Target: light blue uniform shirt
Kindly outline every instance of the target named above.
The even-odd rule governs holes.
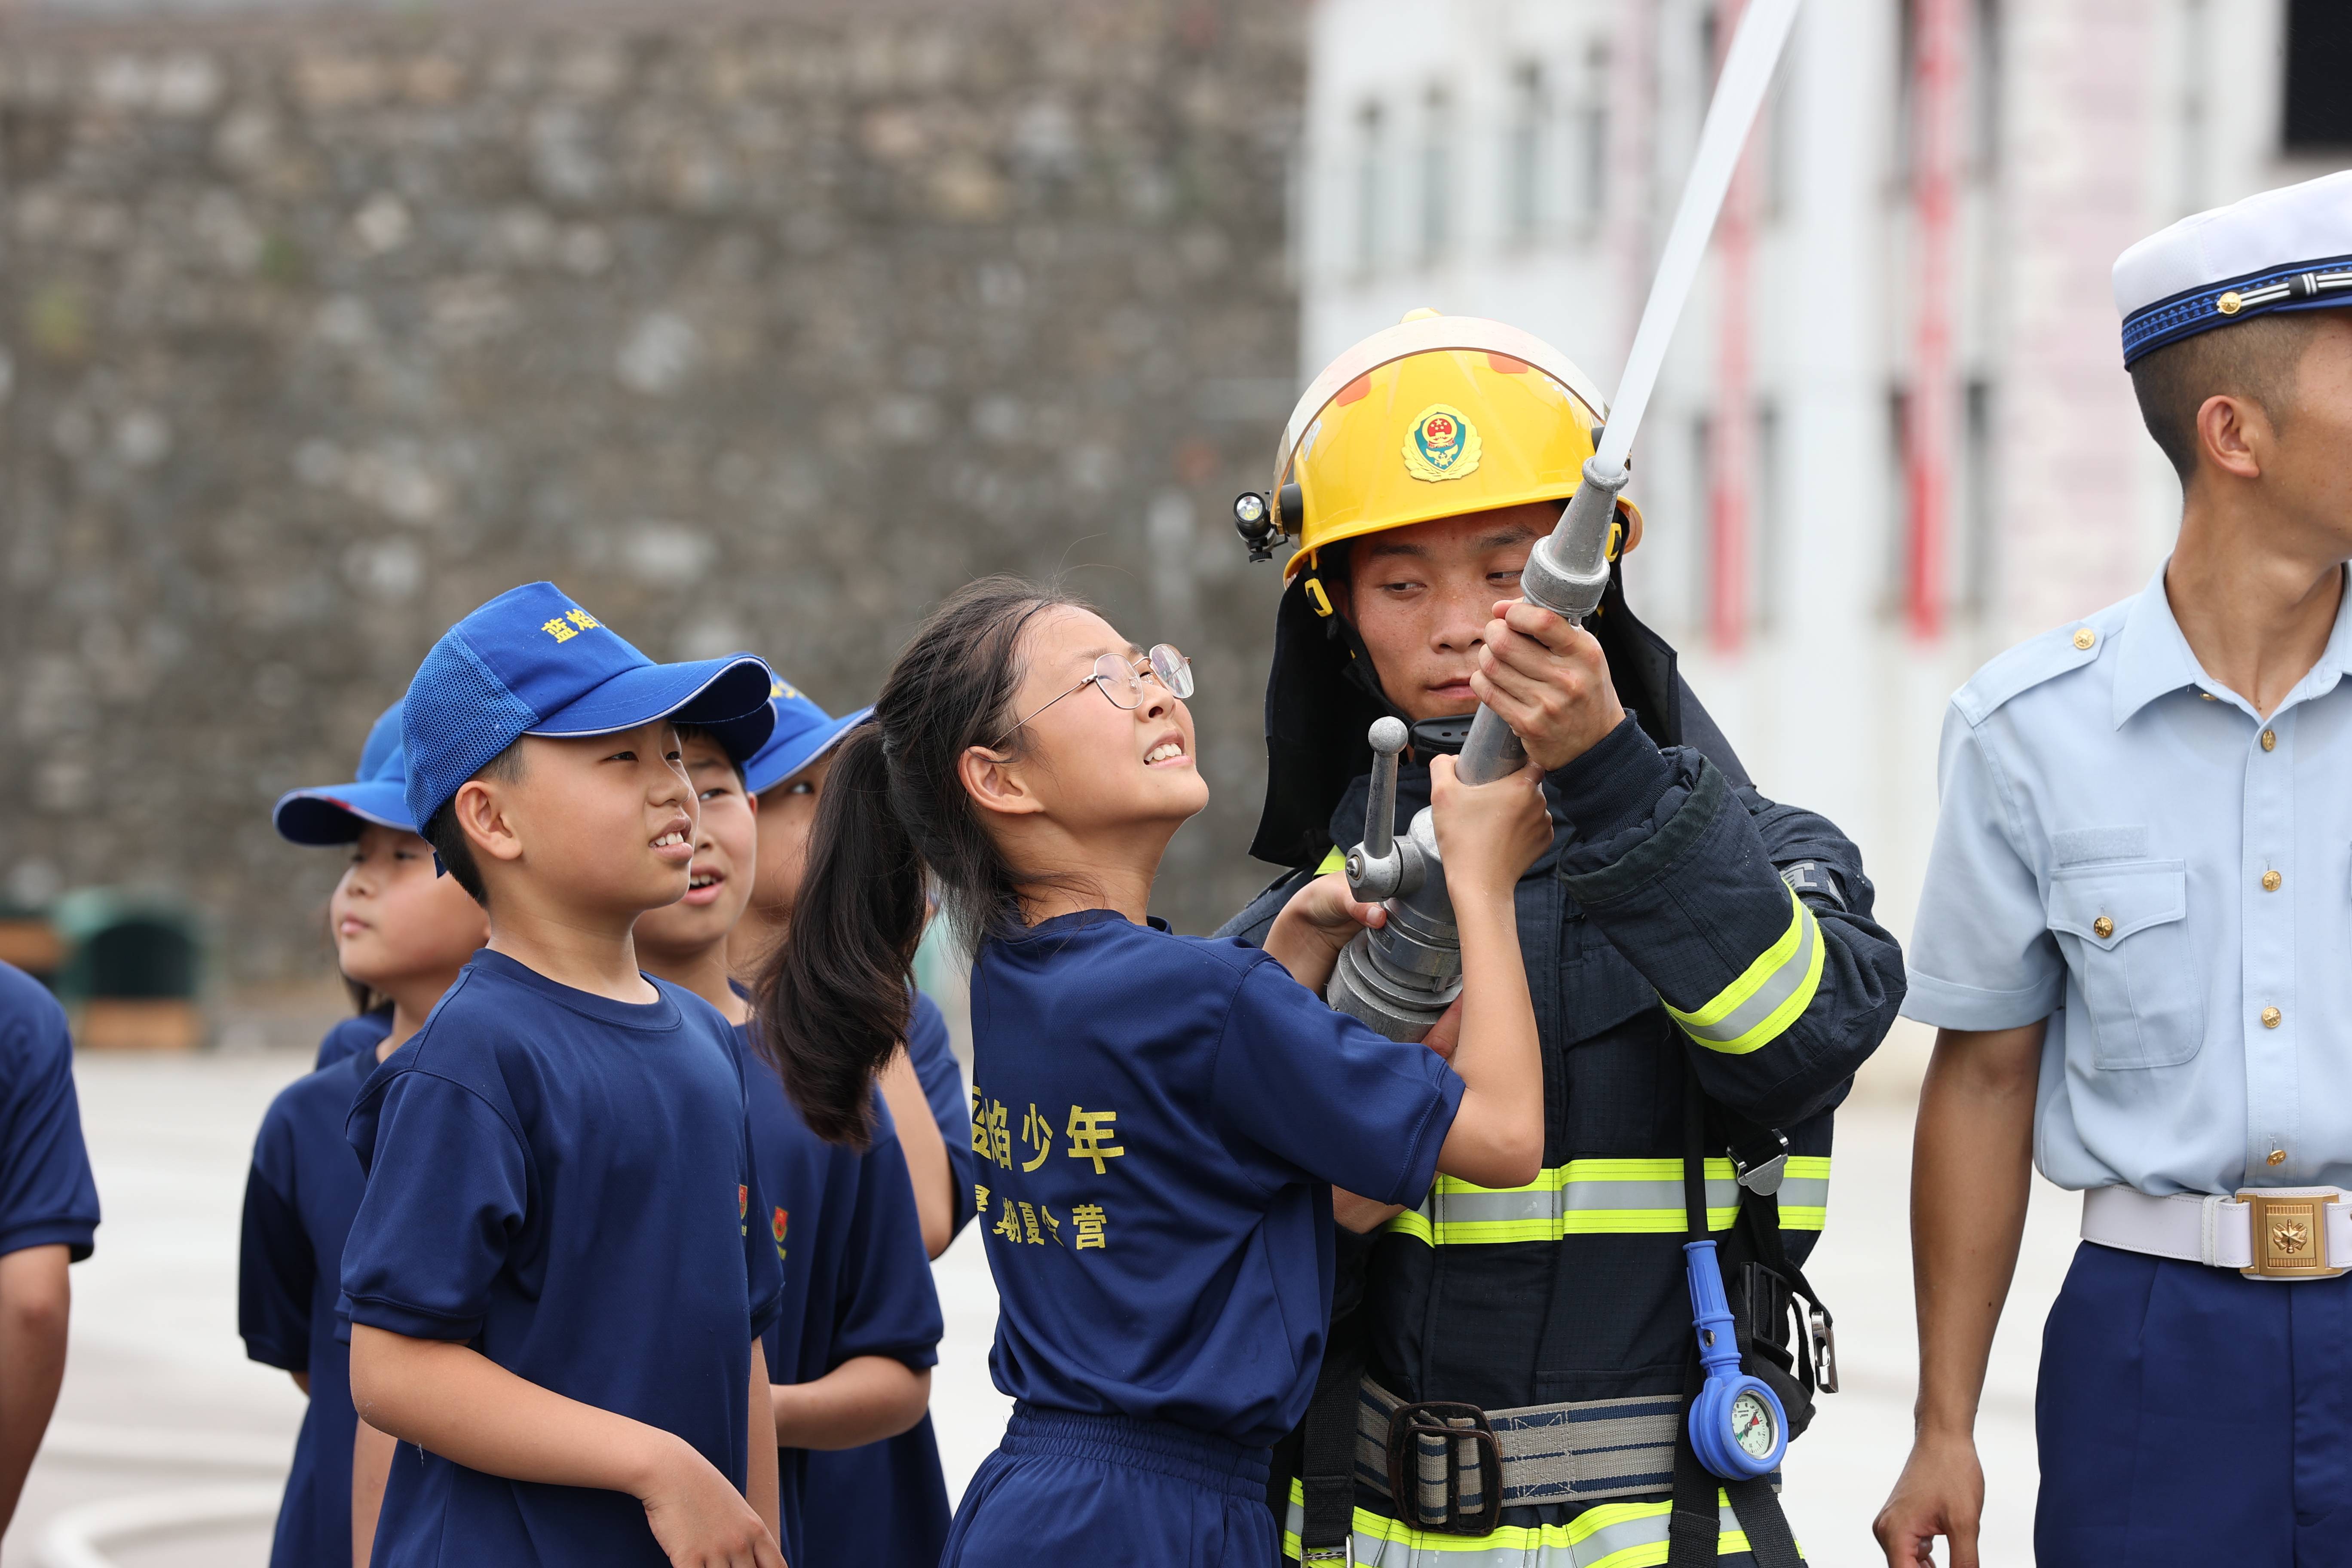
[[[1988,664],[1952,699],[1940,742],[1940,816],[1909,957],[1906,1016],[1969,1031],[2015,1027],[2050,1017],[2036,1096],[2034,1157],[2042,1173],[2067,1189],[2126,1184],[2149,1194],[2321,1184],[2352,1187],[2352,594],[2347,594],[2324,654],[2267,721],[2202,669],[2171,612],[2159,572],[2142,595],[2012,648]]]

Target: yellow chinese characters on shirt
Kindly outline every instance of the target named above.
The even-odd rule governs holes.
[[[1063,1156],[1088,1163],[1097,1176],[1108,1173],[1108,1161],[1127,1155],[1117,1127],[1118,1111],[1071,1105],[1058,1131],[1053,1115],[1030,1100],[1019,1123],[1017,1153],[1009,1106],[975,1086],[971,1091],[972,1151],[979,1159],[1006,1173],[1034,1174],[1047,1165],[1058,1136],[1064,1142]],[[986,1221],[993,1200],[997,1206],[988,1230],[1010,1247],[1055,1245],[1071,1251],[1108,1248],[1109,1215],[1102,1204],[1093,1201],[1075,1205],[1066,1218],[1055,1215],[1042,1199],[1025,1199],[975,1184],[975,1212]]]

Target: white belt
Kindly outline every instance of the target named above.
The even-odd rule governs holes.
[[[2140,1253],[2241,1270],[2250,1278],[2295,1279],[2333,1278],[2352,1269],[2352,1194],[2335,1187],[2242,1189],[2233,1198],[2188,1193],[2156,1198],[2125,1186],[2106,1186],[2084,1192],[2081,1237],[2090,1242]]]

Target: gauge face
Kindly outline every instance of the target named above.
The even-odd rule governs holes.
[[[1751,1457],[1761,1459],[1772,1452],[1778,1438],[1777,1426],[1772,1409],[1759,1395],[1751,1391],[1742,1393],[1731,1403],[1730,1416],[1733,1436],[1739,1447]]]

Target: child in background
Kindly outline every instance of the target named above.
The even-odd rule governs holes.
[[[374,1050],[393,1027],[393,1006],[391,1001],[361,982],[352,979],[346,971],[343,980],[353,1002],[354,1015],[333,1025],[320,1041],[313,1069],[324,1068],[346,1058]],[[362,782],[386,779],[388,766],[401,748],[400,727],[401,706],[397,701],[375,721],[363,742],[355,779]],[[398,774],[392,774],[389,782],[399,784]]]
[[[404,801],[405,757],[396,743],[351,784],[294,791],[278,802],[273,819],[280,836],[298,845],[348,847],[348,864],[331,899],[330,913],[341,975],[353,989],[386,1000],[386,1030],[371,1049],[349,1052],[286,1088],[272,1102],[258,1133],[246,1194],[240,1261],[239,1328],[250,1359],[288,1371],[310,1400],[296,1445],[273,1541],[270,1568],[311,1568],[366,1557],[390,1444],[381,1439],[355,1500],[355,1416],[335,1310],[344,1243],[363,1189],[362,1172],[344,1134],[345,1119],[375,1066],[411,1038],[488,933],[483,910],[448,879],[435,876],[433,850],[415,831]],[[398,733],[399,703],[379,721],[374,733]]]
[[[913,1428],[877,1444],[808,1453],[804,1460],[806,1495],[834,1500],[834,1505],[803,1515],[795,1568],[935,1568],[951,1517],[932,1418],[927,1409]],[[770,742],[744,765],[746,787],[757,802],[759,871],[750,906],[730,939],[730,963],[739,981],[753,982],[783,938],[804,872],[808,837],[837,741],[871,713],[866,709],[835,720],[786,682],[778,681],[771,695],[778,723]],[[915,993],[904,1050],[894,1055],[879,1078],[913,1185],[926,1254],[938,1258],[973,1214],[974,1163],[966,1089],[943,1017],[929,996]]]
[[[65,1366],[70,1298],[68,1264],[90,1257],[100,1211],[82,1138],[72,1070],[72,1048],[64,1011],[46,989],[26,973],[0,962],[0,1535],[5,1534],[52,1412]]]
[[[750,755],[772,729],[766,667],[751,656],[657,667],[551,584],[511,589],[465,617],[428,652],[404,700],[407,808],[451,877],[488,911],[490,937],[414,1038],[370,1078],[347,1125],[368,1181],[344,1250],[341,1310],[350,1321],[352,1391],[362,1419],[401,1440],[373,1553],[383,1568],[777,1564],[772,1415],[760,1340],[774,1318],[782,1281],[752,1163],[745,1085],[728,1022],[701,999],[638,972],[631,926],[687,893],[696,812],[673,721],[708,723],[734,754]]]
[[[941,1561],[989,1568],[1065,1563],[1272,1563],[1279,1548],[1265,1494],[1270,1448],[1305,1413],[1332,1306],[1334,1185],[1379,1204],[1417,1203],[1439,1170],[1492,1188],[1531,1182],[1543,1154],[1541,1067],[1510,889],[1552,836],[1535,768],[1476,789],[1456,782],[1448,758],[1433,767],[1437,829],[1462,940],[1465,989],[1452,1065],[1426,1047],[1391,1041],[1324,1005],[1318,994],[1349,932],[1381,911],[1353,901],[1336,875],[1308,884],[1277,919],[1265,946],[1176,936],[1145,913],[1167,842],[1207,801],[1192,756],[1190,664],[1164,644],[1145,656],[1083,605],[1010,579],[966,587],[935,610],[891,668],[871,722],[844,740],[823,802],[793,932],[759,997],[762,1042],[781,1050],[783,1078],[813,1129],[851,1142],[865,1134],[868,1084],[905,1027],[908,970],[923,929],[927,872],[961,934],[973,942],[974,1072],[995,1217],[986,1239],[1002,1304],[992,1372],[1016,1405],[1003,1442],[971,1480]]]
[[[877,1134],[863,1152],[818,1141],[786,1100],[773,1069],[750,1045],[751,1008],[728,974],[729,935],[751,897],[761,837],[741,767],[708,731],[682,730],[683,755],[699,805],[688,892],[678,903],[640,916],[634,935],[645,973],[693,991],[733,1022],[751,1089],[752,1148],[784,1284],[782,1310],[766,1340],[780,1473],[781,1542],[790,1563],[806,1568],[804,1499],[821,1498],[823,1516],[854,1513],[853,1532],[880,1532],[891,1521],[862,1510],[871,1500],[809,1488],[805,1478],[814,1451],[867,1446],[905,1432],[924,1416],[941,1319],[916,1215],[914,1197],[887,1108],[877,1112]],[[870,1537],[866,1563],[889,1562]]]

